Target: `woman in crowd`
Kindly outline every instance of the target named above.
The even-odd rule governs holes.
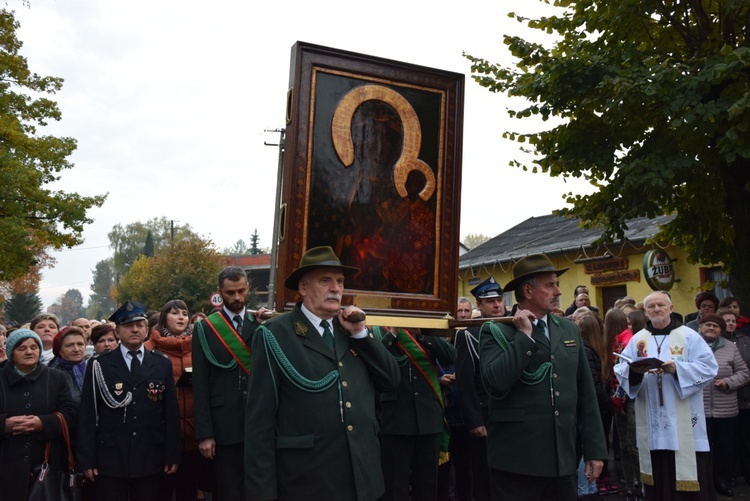
[[[194,500],[197,496],[198,484],[198,476],[201,469],[200,455],[195,438],[193,407],[193,393],[190,375],[192,370],[192,328],[189,324],[189,314],[186,304],[180,300],[171,300],[165,304],[159,315],[157,323],[146,343],[147,349],[155,349],[167,356],[172,363],[174,379],[177,387],[181,418],[182,448],[182,462],[176,474],[164,476],[159,498],[167,501],[172,499],[172,493],[176,488],[176,499]]]
[[[18,329],[11,333],[6,340],[8,362],[0,372],[0,501],[26,500],[29,476],[34,467],[42,463],[47,440],[60,442],[52,450],[58,452],[64,450],[61,425],[54,412],[62,412],[69,428],[74,428],[78,408],[71,396],[69,385],[63,373],[49,368],[40,363],[40,355],[43,346],[40,338],[35,332],[28,329]],[[54,454],[50,459],[53,468],[64,468],[59,460],[63,455]]]
[[[33,318],[30,323],[29,329],[37,333],[42,342],[43,349],[40,358],[41,364],[48,365],[54,357],[52,347],[54,339],[58,332],[60,324],[59,320],[54,314],[48,313],[41,313]]]
[[[739,411],[736,390],[750,382],[750,373],[735,344],[723,338],[721,334],[726,327],[724,320],[716,314],[705,314],[700,317],[700,333],[711,348],[719,366],[718,374],[712,383],[704,388],[703,395],[707,434],[712,454],[714,487],[718,493],[730,497],[734,495],[729,485],[730,481],[736,474],[737,455],[735,446],[736,438],[736,417]]]
[[[620,390],[618,381],[613,378],[613,401],[617,409],[614,417],[615,429],[619,439],[624,480],[624,489],[629,499],[640,495],[642,491],[640,480],[640,469],[635,430],[635,402]],[[634,334],[645,328],[646,322],[644,313],[634,308],[626,315],[622,309],[614,308],[607,312],[605,319],[605,331],[609,333],[616,333],[615,353],[621,353],[630,341]]]
[[[91,341],[93,344],[96,353],[101,353],[105,351],[111,350],[117,347],[119,343],[116,334],[114,325],[110,323],[103,323],[92,328]]]
[[[49,363],[49,367],[60,370],[66,374],[71,390],[71,394],[76,404],[80,403],[82,387],[86,364],[85,356],[85,335],[82,329],[71,325],[60,330],[53,342],[53,350],[54,356],[53,360]]]
[[[611,423],[613,407],[609,391],[612,363],[606,363],[612,359],[608,353],[600,322],[596,315],[589,313],[577,318],[576,323],[582,335],[585,352],[593,380],[599,408],[603,421],[607,420]],[[580,497],[598,493],[605,494],[615,492],[619,489],[608,481],[606,461],[600,477],[602,481],[590,484],[583,474],[584,466],[582,460],[579,466],[579,472],[578,493]]]
[[[741,314],[740,307],[740,303],[739,298],[730,296],[729,296],[722,299],[719,303],[719,309],[728,308],[735,312],[736,316],[736,329],[741,329],[750,323],[750,319],[747,317]]]

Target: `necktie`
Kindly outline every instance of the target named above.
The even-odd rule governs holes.
[[[323,320],[320,325],[322,326],[324,330],[323,334],[323,338],[331,349],[334,349],[335,343],[333,334],[330,327],[330,323],[326,320]]]
[[[127,352],[132,356],[132,360],[130,366],[130,372],[133,377],[137,377],[140,367],[140,361],[138,357],[138,350],[131,350]]]
[[[539,319],[537,323],[537,325],[545,335],[547,335],[546,328],[546,323],[543,319]]]
[[[242,332],[242,317],[239,315],[234,315],[233,319],[235,323],[237,332],[240,333]]]

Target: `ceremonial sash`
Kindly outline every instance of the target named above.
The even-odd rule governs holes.
[[[700,487],[697,478],[697,469],[693,431],[691,420],[691,410],[689,400],[675,397],[675,410],[677,429],[678,449],[674,451],[675,457],[676,482],[675,491],[699,491]],[[642,481],[647,485],[654,485],[653,473],[650,452],[651,452],[648,417],[647,391],[639,391],[636,400],[636,436],[638,448]],[[670,360],[688,360],[690,354],[686,350],[685,334],[683,328],[678,328],[671,331],[666,342],[670,355]],[[648,346],[652,334],[645,329],[634,335],[630,342],[638,346],[643,346],[642,356],[648,357]],[[645,379],[649,374],[644,374]]]
[[[206,318],[206,323],[230,354],[246,374],[250,374],[251,351],[239,335],[231,322],[223,315],[219,312],[215,312]]]
[[[438,369],[435,364],[422,347],[411,334],[405,329],[399,328],[397,332],[397,340],[406,355],[428,383],[437,398],[441,408],[444,410],[444,400],[442,391],[439,384],[440,380]],[[447,421],[443,419],[444,427],[441,439],[441,451],[439,457],[439,465],[446,463],[449,459],[448,448],[449,450],[450,433]]]

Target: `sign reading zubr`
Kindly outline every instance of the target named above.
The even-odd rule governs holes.
[[[653,291],[670,291],[675,281],[674,267],[671,259],[666,252],[660,249],[657,249],[646,252],[643,263],[644,278]]]

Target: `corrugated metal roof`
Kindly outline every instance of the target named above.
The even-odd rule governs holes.
[[[552,255],[583,247],[588,249],[592,242],[601,236],[603,230],[599,228],[587,229],[579,227],[579,219],[560,216],[554,214],[530,218],[459,257],[459,269],[463,269],[496,263],[513,262],[527,255],[542,253]],[[674,216],[663,216],[655,219],[645,218],[628,219],[625,239],[638,245],[659,232],[659,225],[663,225],[671,220]]]

